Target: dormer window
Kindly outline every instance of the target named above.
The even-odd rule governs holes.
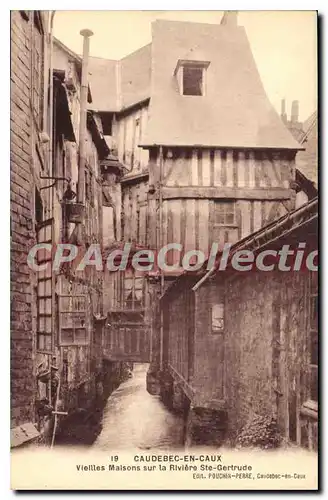
[[[179,60],[175,71],[175,75],[177,79],[180,94],[186,96],[204,96],[206,93],[206,76],[207,68],[210,62],[201,61]]]

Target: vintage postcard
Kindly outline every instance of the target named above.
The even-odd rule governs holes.
[[[317,11],[55,11],[17,10],[11,13],[11,478],[13,490],[318,490],[318,185]]]

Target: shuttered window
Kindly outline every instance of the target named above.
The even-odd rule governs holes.
[[[37,350],[44,352],[52,352],[52,306],[53,302],[52,269],[52,258],[51,253],[41,248],[37,253],[37,263],[40,264],[46,265],[44,270],[36,272],[37,278]],[[51,244],[53,240],[53,219],[49,219],[36,225],[37,242]]]
[[[144,308],[145,296],[145,282],[146,284],[144,273],[140,273],[140,274],[132,269],[128,269],[124,272],[120,271],[115,272],[113,276],[114,286],[114,296],[113,305],[114,309],[140,310]]]
[[[226,243],[232,244],[239,240],[239,229],[237,219],[237,209],[235,201],[231,200],[220,200],[213,203],[213,224],[212,241],[218,243],[222,247]]]
[[[215,206],[214,223],[216,225],[222,225],[227,226],[236,225],[236,209],[234,201],[221,201],[219,202],[215,202]]]
[[[86,295],[62,295],[58,297],[59,321],[59,341],[60,345],[86,345],[88,342],[88,334],[86,322]]]

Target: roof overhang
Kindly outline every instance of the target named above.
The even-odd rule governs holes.
[[[176,75],[180,68],[183,67],[188,66],[193,67],[197,66],[198,67],[205,68],[205,69],[210,65],[210,61],[199,60],[195,59],[179,59],[176,66],[174,71],[174,75]]]
[[[102,132],[99,130],[92,111],[88,110],[87,113],[87,126],[91,134],[94,143],[97,149],[99,157],[102,161],[106,156],[110,154],[110,150],[103,136]]]

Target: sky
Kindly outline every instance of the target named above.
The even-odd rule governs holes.
[[[238,15],[238,24],[245,27],[255,60],[263,83],[270,101],[280,114],[282,99],[286,98],[287,115],[290,116],[291,101],[300,100],[300,120],[304,121],[317,107],[316,14],[312,11],[240,11]],[[151,42],[151,23],[157,19],[211,23],[220,23],[223,11],[56,11],[54,23],[54,35],[76,53],[82,54],[82,38],[79,33],[82,28],[89,28],[95,33],[90,40],[90,56],[112,59],[119,59]]]

